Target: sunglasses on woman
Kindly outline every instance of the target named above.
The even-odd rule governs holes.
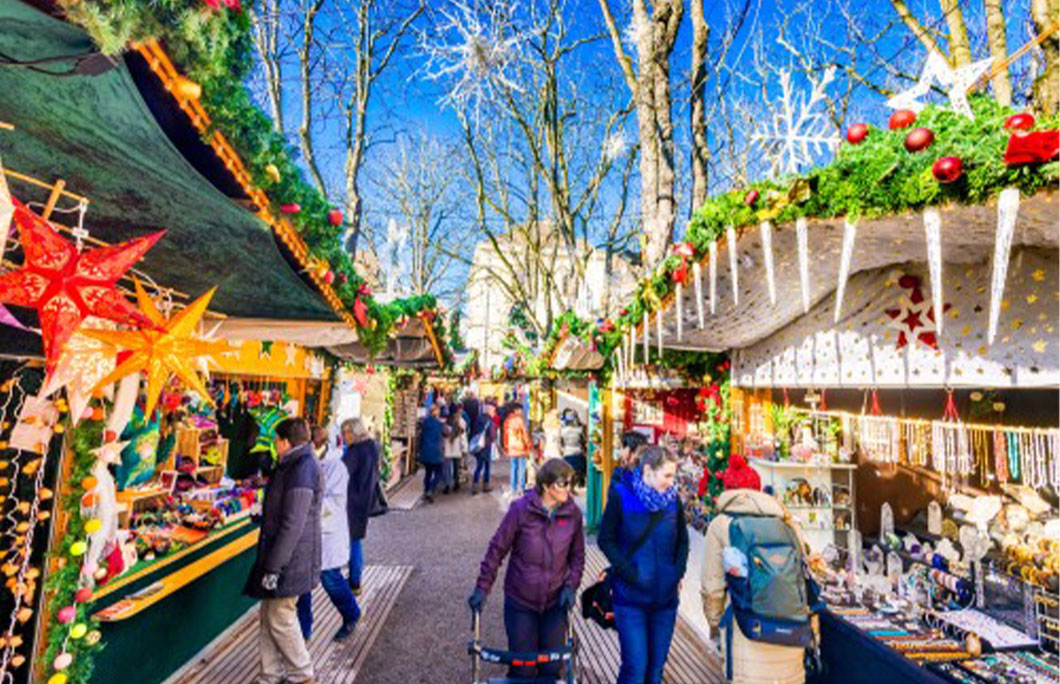
[[[560,480],[553,483],[552,486],[563,489],[564,488],[570,488],[572,483],[568,480]]]

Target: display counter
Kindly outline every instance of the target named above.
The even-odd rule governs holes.
[[[183,549],[150,562],[140,562],[111,584],[100,588],[94,605],[106,648],[97,655],[94,680],[101,682],[134,681],[138,684],[159,684],[182,667],[251,607],[255,601],[242,595],[242,588],[254,559],[254,550],[260,530],[247,516],[211,532],[202,540]]]

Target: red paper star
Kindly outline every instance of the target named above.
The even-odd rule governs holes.
[[[38,309],[46,361],[46,371],[50,375],[57,363],[65,343],[89,315],[134,325],[155,326],[114,288],[114,284],[130,268],[160,239],[164,231],[107,247],[78,252],[76,246],[64,238],[43,219],[15,199],[15,222],[26,259],[21,269],[0,276],[0,302]]]

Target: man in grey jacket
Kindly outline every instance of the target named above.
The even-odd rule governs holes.
[[[260,537],[257,548],[257,557],[244,590],[247,595],[261,599],[259,643],[262,673],[258,683],[277,684],[282,681],[294,684],[307,684],[315,681],[311,659],[299,625],[296,607],[298,596],[313,590],[319,582],[322,558],[321,535],[321,510],[323,491],[323,475],[310,443],[308,424],[303,419],[287,418],[276,426],[276,449],[278,459],[265,490]]]

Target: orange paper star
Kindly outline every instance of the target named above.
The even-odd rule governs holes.
[[[217,355],[229,350],[226,342],[205,340],[194,334],[216,289],[212,289],[167,321],[137,280],[135,284],[137,299],[142,313],[153,323],[158,326],[158,330],[146,329],[127,331],[83,330],[84,334],[131,351],[130,355],[112,372],[97,383],[97,389],[133,373],[144,371],[147,376],[147,395],[145,415],[150,416],[156,406],[163,388],[171,375],[176,375],[186,386],[201,395],[208,402],[212,401],[196,369],[196,363],[199,358]]]

